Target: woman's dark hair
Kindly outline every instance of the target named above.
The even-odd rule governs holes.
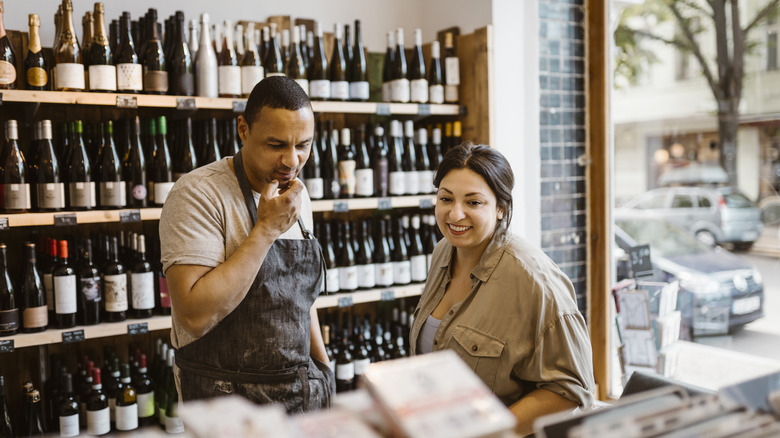
[[[254,87],[247,100],[246,106],[243,114],[250,128],[263,108],[284,109],[292,111],[296,111],[305,107],[311,108],[311,103],[308,96],[298,83],[293,80],[283,76],[272,76],[262,80]]]
[[[438,189],[443,178],[452,170],[467,168],[473,171],[482,177],[491,189],[497,199],[497,207],[504,212],[502,221],[507,227],[511,221],[512,213],[512,192],[514,185],[514,176],[510,164],[502,154],[496,150],[485,145],[475,145],[467,142],[450,149],[444,156],[434,176],[434,186]]]

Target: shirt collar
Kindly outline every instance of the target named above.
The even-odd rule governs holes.
[[[505,227],[499,227],[491,238],[491,240],[485,249],[476,267],[472,270],[471,274],[482,282],[486,282],[490,277],[495,269],[503,254],[504,250],[510,239],[510,234]],[[455,249],[449,242],[446,242],[447,246],[445,251],[438,266],[441,269],[449,269]]]

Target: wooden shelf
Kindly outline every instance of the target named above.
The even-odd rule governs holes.
[[[171,328],[171,316],[155,316],[147,319],[128,319],[122,322],[104,323],[88,326],[78,326],[66,329],[51,329],[38,333],[22,333],[6,338],[0,338],[0,342],[13,341],[13,349],[36,346],[63,343],[63,333],[70,334],[76,332],[83,331],[83,340],[116,336],[130,334],[130,329],[132,325],[146,324],[146,331],[165,330]],[[399,298],[418,296],[422,293],[425,284],[414,284],[406,286],[401,286],[329,295],[323,295],[317,298],[314,305],[317,309],[336,307],[345,307],[360,303],[384,301],[389,301]]]
[[[79,211],[69,211],[34,213],[4,214],[0,214],[0,229],[14,227],[37,226],[70,225],[95,223],[118,222],[133,222],[151,220],[159,220],[162,208],[144,208],[141,209],[101,210]]]
[[[67,104],[107,106],[115,106],[123,108],[145,107],[154,108],[176,108],[186,110],[207,109],[226,110],[242,112],[247,99],[239,98],[217,98],[135,94],[80,92],[41,91],[19,90],[3,90],[0,94],[0,102]],[[461,107],[456,104],[411,104],[368,102],[313,101],[312,105],[315,112],[322,113],[343,113],[389,115],[448,115],[457,116],[461,114]]]
[[[435,204],[435,195],[399,196],[383,198],[360,198],[333,200],[316,200],[312,201],[312,208],[314,212],[345,212],[351,210],[366,210],[371,209],[388,210],[394,208],[407,208],[411,207],[430,208]]]

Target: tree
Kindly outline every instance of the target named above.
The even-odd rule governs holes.
[[[692,55],[701,69],[716,102],[721,163],[728,175],[730,184],[736,185],[736,163],[737,135],[739,123],[739,106],[742,96],[742,89],[744,74],[744,57],[756,44],[748,40],[748,36],[759,24],[780,13],[780,0],[765,0],[752,18],[743,22],[739,5],[747,1],[729,0],[645,0],[644,4],[630,7],[624,10],[614,35],[618,51],[616,58],[616,73],[634,81],[644,63],[656,61],[654,57],[641,47],[643,38],[660,41],[675,47],[683,53]],[[657,23],[673,19],[679,30],[674,37],[669,38],[654,32],[659,26],[635,26],[638,17],[653,19]],[[697,40],[697,36],[709,30],[715,34],[715,51],[705,50]],[[707,59],[707,53],[715,53],[714,59]]]

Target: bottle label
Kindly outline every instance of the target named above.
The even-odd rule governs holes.
[[[349,98],[352,100],[369,100],[369,85],[368,81],[357,81],[349,83]]]
[[[17,330],[19,326],[19,313],[17,308],[7,310],[0,310],[0,333],[4,332],[9,331]]]
[[[55,72],[54,77],[56,90],[83,90],[85,87],[85,77],[83,64],[77,63],[60,63],[55,66]]]
[[[460,85],[459,68],[459,58],[455,57],[447,57],[445,59],[446,85]]]
[[[23,310],[22,315],[23,327],[30,329],[45,327],[48,325],[48,309],[46,305],[35,307],[30,307]]]
[[[355,376],[360,376],[366,373],[368,369],[370,363],[370,359],[366,358],[367,359],[360,359],[354,360],[353,365],[354,363],[354,372]]]
[[[306,79],[294,79],[294,80],[303,90],[308,96],[309,93],[309,81]]]
[[[376,263],[376,286],[383,287],[392,286],[394,281],[394,265],[391,261],[386,263]]]
[[[347,195],[355,195],[356,175],[355,169],[356,167],[356,160],[344,160],[338,162],[340,193]]]
[[[419,176],[417,171],[405,171],[406,180],[405,184],[406,188],[406,194],[413,195],[420,193],[419,186]]]
[[[141,200],[145,199],[147,195],[147,190],[144,184],[139,184],[134,186],[133,185],[131,193],[133,198],[137,200]]]
[[[358,287],[364,289],[368,289],[376,287],[376,266],[373,264],[367,264],[363,265],[358,265]]]
[[[425,79],[415,79],[410,82],[410,93],[411,101],[417,103],[428,103],[428,81]]]
[[[340,277],[339,268],[329,268],[326,270],[327,274],[327,283],[326,285],[328,293],[334,293],[339,291],[340,289],[339,281]]]
[[[437,104],[442,104],[444,101],[444,85],[429,85],[429,99],[430,103]]]
[[[58,314],[72,314],[77,312],[76,277],[75,275],[60,276],[53,275],[55,304],[55,312]]]
[[[427,255],[415,255],[417,256],[412,256],[410,261],[411,265],[411,281],[416,282],[424,282],[427,278],[428,271],[427,268]]]
[[[309,83],[309,96],[312,98],[329,99],[331,91],[330,80],[310,80]]]
[[[174,184],[173,182],[155,182],[153,191],[154,201],[157,204],[163,204],[167,198],[170,191]]]
[[[406,184],[406,180],[407,180],[405,172],[389,172],[389,191],[390,195],[403,195],[407,193]]]
[[[445,88],[445,101],[450,103],[454,103],[458,101],[459,96],[458,95],[458,86],[456,85],[447,85]]]
[[[345,291],[355,291],[358,287],[358,271],[357,266],[349,266],[345,267],[339,267],[339,286],[340,290]]]
[[[345,100],[349,99],[349,83],[346,81],[331,81],[331,98],[334,99]]]
[[[369,197],[374,195],[374,180],[373,169],[368,168],[366,169],[357,169],[355,173],[356,177],[355,188],[355,194],[358,196]]]
[[[128,310],[127,277],[124,273],[117,275],[103,275],[103,279],[105,298],[105,310],[111,312],[122,312]]]
[[[150,92],[167,93],[169,87],[168,76],[168,71],[146,70],[143,77],[143,86],[145,91]]]
[[[122,431],[133,430],[138,428],[138,405],[135,403],[125,406],[115,406],[115,415],[116,429]]]
[[[89,181],[91,182],[73,182],[69,184],[70,203],[71,207],[86,207],[88,208],[95,207],[96,203],[95,186],[95,182]]]
[[[9,62],[0,59],[0,85],[8,85],[13,84],[16,80],[17,76],[15,66]]]
[[[165,416],[165,431],[170,434],[177,433],[183,433],[185,429],[184,428],[183,420],[179,416],[171,417]]]
[[[324,183],[322,178],[305,178],[305,184],[311,199],[322,199],[324,196]]]
[[[3,192],[4,208],[12,210],[30,209],[30,186],[27,182],[23,184],[3,184]]]
[[[270,72],[266,71],[265,77],[282,76],[286,76],[284,72]]]
[[[26,75],[28,85],[35,87],[45,87],[48,83],[48,75],[45,69],[38,67],[32,67],[27,70]],[[2,83],[2,79],[0,79],[0,83]]]
[[[186,73],[181,73],[177,74],[174,83],[175,89],[174,94],[178,95],[191,96],[195,93],[195,78],[194,73],[188,72]]]
[[[99,188],[100,206],[107,207],[126,207],[126,200],[125,181],[115,182],[103,182],[99,184]]]
[[[37,207],[45,209],[60,209],[65,207],[64,187],[64,183],[41,183],[36,184],[37,200]]]
[[[391,82],[391,98],[393,102],[397,102],[406,103],[410,101],[410,83],[408,79],[402,78],[404,79],[396,79]]]
[[[152,417],[155,411],[154,402],[154,390],[146,393],[137,393],[138,417],[143,418]]]
[[[142,310],[153,309],[155,305],[154,292],[154,272],[145,272],[143,273],[134,273],[130,274],[131,279],[130,283],[132,307],[133,309]]]
[[[167,281],[166,277],[162,276],[159,276],[158,279],[160,299],[160,304],[162,308],[166,308],[171,309],[171,303]]]
[[[110,432],[110,415],[109,408],[107,407],[96,411],[87,410],[86,416],[87,418],[87,433],[91,435],[101,435]]]
[[[411,264],[409,260],[393,262],[393,282],[396,284],[407,284],[411,282]]]
[[[43,275],[43,281],[46,292],[47,300],[47,306],[48,310],[53,312],[54,308],[53,289],[53,277],[52,273],[47,273]]]
[[[264,75],[263,67],[259,66],[240,66],[241,86],[241,91],[243,95],[249,95],[256,85],[258,83],[263,79]]]
[[[241,68],[238,66],[218,66],[218,91],[219,95],[241,95],[241,87],[242,83],[241,74]]]
[[[111,65],[91,65],[88,67],[89,85],[89,90],[110,91],[116,91],[117,87],[117,71],[115,66]]]
[[[430,193],[434,193],[435,189],[433,182],[434,172],[430,170],[423,170],[417,172],[418,176],[418,193],[425,194]]]
[[[375,180],[375,191],[374,195],[377,196],[384,197],[388,195],[388,180],[389,164],[387,158],[377,158],[374,164],[375,168],[375,172],[374,176]]]
[[[84,300],[89,303],[96,303],[101,301],[102,299],[100,291],[100,279],[99,275],[94,277],[79,277],[79,287]]]
[[[117,64],[117,89],[120,91],[141,91],[143,88],[143,70],[141,64],[124,63],[120,64]]]
[[[59,416],[59,437],[73,437],[78,436],[80,432],[79,427],[79,416],[76,412],[75,414],[67,416]]]
[[[354,363],[352,362],[346,364],[336,364],[336,378],[339,380],[344,380],[348,381],[354,379],[355,373]]]

